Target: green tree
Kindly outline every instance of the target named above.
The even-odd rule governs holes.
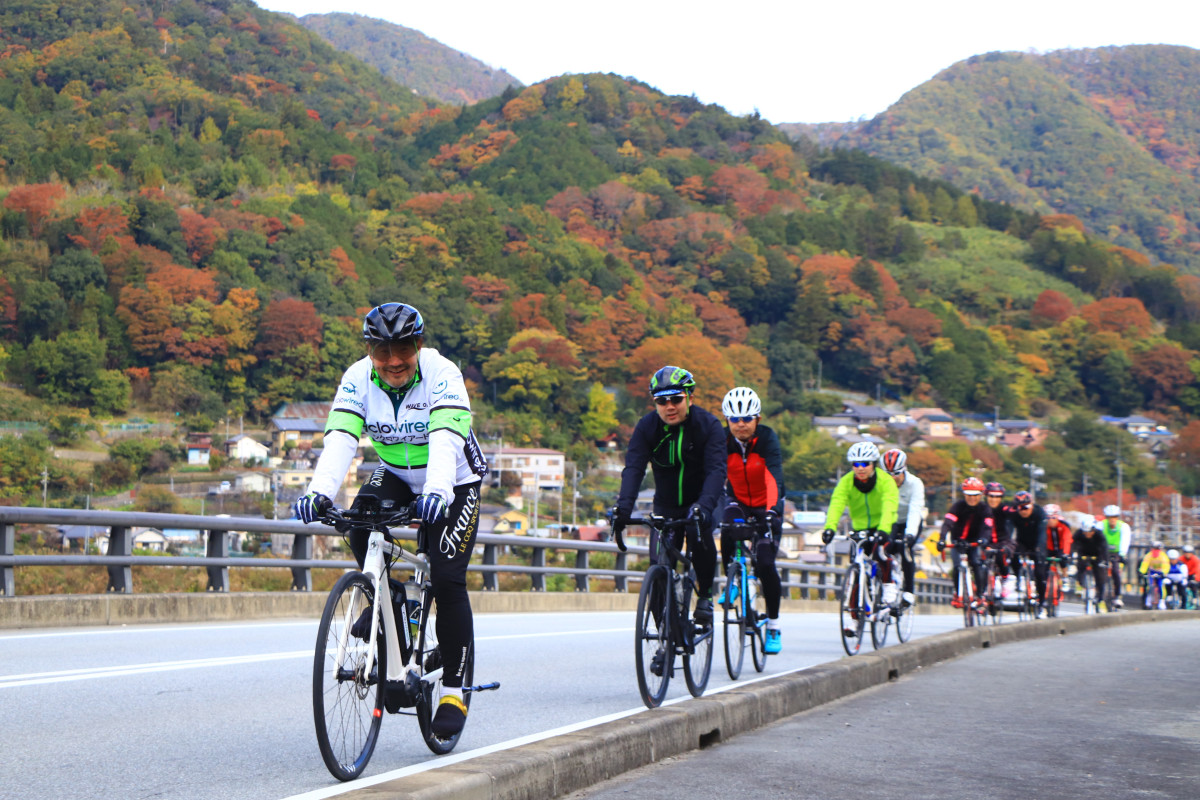
[[[580,422],[580,429],[582,434],[586,439],[593,440],[601,439],[616,429],[618,423],[616,417],[616,401],[604,388],[602,384],[595,382],[589,390],[587,400],[587,410],[583,415]]]

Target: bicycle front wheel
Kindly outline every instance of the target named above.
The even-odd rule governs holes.
[[[1094,582],[1094,578],[1092,574],[1092,570],[1088,570],[1085,574],[1082,583],[1082,592],[1084,604],[1084,614],[1088,615],[1096,613],[1096,608]]]
[[[370,759],[377,741],[384,707],[383,681],[379,676],[386,675],[386,649],[380,646],[381,641],[366,642],[350,633],[350,629],[363,613],[373,607],[373,585],[362,572],[351,572],[342,576],[330,592],[319,624],[313,669],[313,707],[316,736],[323,760],[333,776],[344,782],[360,776]],[[368,655],[373,652],[373,666],[367,670]]]
[[[872,593],[873,597],[871,619],[871,636],[874,649],[879,649],[885,646],[890,625],[892,621],[891,610],[883,601],[884,588],[882,581],[876,579],[873,583]]]
[[[1061,600],[1061,581],[1057,569],[1050,569],[1048,575],[1047,580],[1046,599],[1048,616],[1052,618],[1057,617],[1058,606]]]
[[[969,628],[975,626],[976,611],[974,605],[975,598],[974,589],[969,574],[970,566],[967,564],[959,567],[959,576],[960,596],[962,600],[962,607],[964,618],[964,627]]]
[[[741,564],[735,561],[730,565],[726,586],[726,601],[723,605],[723,626],[726,667],[731,680],[738,680],[744,661],[745,629],[743,616],[741,610],[744,604],[743,574]]]
[[[846,653],[851,656],[859,652],[865,628],[866,616],[859,598],[864,594],[858,590],[858,567],[852,564],[845,573],[841,587],[841,593],[839,619],[841,628],[841,640]]]
[[[439,701],[441,681],[422,680],[422,695],[416,709],[418,724],[422,737],[430,751],[438,755],[443,755],[452,751],[460,739],[462,731],[446,739],[436,736],[431,729],[432,719]],[[442,654],[436,631],[436,601],[430,597],[430,605],[423,626],[417,635],[422,675],[443,667]],[[473,641],[468,647],[463,668],[463,686],[472,686],[474,679],[474,646]],[[465,691],[462,702],[469,708],[472,694]]]
[[[685,679],[690,693],[695,697],[699,697],[704,693],[711,673],[712,651],[714,628],[711,617],[705,624],[696,623],[693,612],[682,619],[683,624],[690,627],[692,643],[690,648],[685,648],[683,660]],[[693,609],[699,598],[694,596],[692,602]],[[689,579],[694,587],[694,573]]]
[[[674,644],[671,633],[670,583],[667,568],[660,564],[655,564],[648,569],[643,579],[638,601],[635,635],[635,662],[639,691],[645,705],[650,708],[659,707],[666,693],[674,660]]]
[[[745,628],[755,670],[760,673],[764,671],[766,666],[765,633],[767,616],[765,599],[762,595],[760,582],[757,577],[752,576],[745,582],[749,593],[748,614]]]

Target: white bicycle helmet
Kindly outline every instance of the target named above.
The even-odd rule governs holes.
[[[1180,558],[1180,554],[1179,550],[1173,548],[1167,551],[1167,555],[1170,560],[1176,560]]]
[[[1091,515],[1085,515],[1081,518],[1080,529],[1081,531],[1094,530],[1096,521],[1095,517]]]
[[[761,413],[761,403],[760,399],[754,390],[747,387],[735,387],[726,394],[722,403],[722,412],[727,418],[734,417],[758,417]]]
[[[870,442],[864,441],[853,444],[847,451],[847,460],[850,462],[875,462],[879,460],[880,454],[876,445]]]
[[[1121,515],[1121,511],[1120,507],[1114,504],[1106,505],[1103,511],[1105,517],[1115,517]]]

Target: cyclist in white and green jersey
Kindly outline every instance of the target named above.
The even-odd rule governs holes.
[[[461,370],[435,350],[422,348],[425,322],[418,311],[405,303],[386,303],[371,310],[364,319],[363,334],[369,353],[347,369],[337,390],[326,425],[324,447],[306,494],[296,504],[296,516],[307,523],[316,519],[331,506],[355,454],[360,437],[368,435],[381,462],[357,494],[352,509],[373,499],[392,500],[399,506],[414,503],[427,531],[432,588],[438,610],[436,624],[443,660],[443,693],[430,728],[444,739],[462,731],[467,709],[462,697],[463,670],[473,639],[473,618],[466,586],[466,574],[478,528],[481,480],[488,468],[472,429],[470,404]],[[361,568],[365,557],[369,532],[360,530],[349,533],[349,544]]]

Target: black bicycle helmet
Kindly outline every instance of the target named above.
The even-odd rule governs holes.
[[[986,483],[985,494],[995,494],[1004,495],[1006,492],[1005,488],[1001,483],[994,481]]]
[[[680,367],[668,365],[659,369],[652,377],[650,383],[650,394],[655,397],[660,396],[684,393],[690,395],[696,385],[692,372]]]
[[[363,339],[370,341],[393,341],[422,336],[424,332],[424,323],[420,312],[412,306],[402,303],[386,303],[373,308],[365,317],[363,323]]]

